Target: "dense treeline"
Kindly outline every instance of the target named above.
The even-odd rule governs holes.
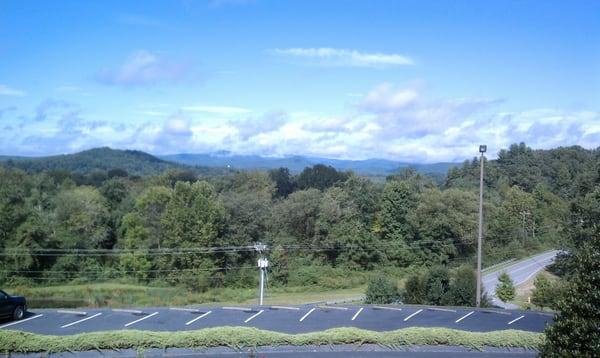
[[[233,175],[198,177],[198,173],[172,168],[153,176],[131,176],[127,170],[111,168],[84,173],[53,169],[31,174],[14,167],[0,167],[0,280],[4,284],[78,282],[118,279],[185,285],[195,290],[224,286],[237,287],[253,285],[256,279],[256,255],[251,244],[260,241],[269,245],[271,284],[337,286],[350,279],[348,272],[383,270],[390,268],[412,271],[421,267],[442,265],[457,269],[450,274],[436,272],[452,282],[469,274],[460,265],[473,263],[477,231],[478,161],[474,160],[450,171],[444,184],[440,185],[410,169],[405,169],[380,184],[324,165],[315,165],[294,176],[285,168],[264,172],[238,172]],[[499,159],[487,163],[485,206],[486,223],[484,263],[489,264],[544,248],[559,246],[569,223],[569,206],[599,184],[599,152],[573,147],[535,152],[521,143],[500,153]],[[437,298],[441,302],[463,291],[460,287]]]

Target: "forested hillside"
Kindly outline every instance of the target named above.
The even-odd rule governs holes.
[[[382,159],[352,160],[345,160],[316,157],[295,156],[283,157],[265,157],[254,155],[235,155],[231,153],[221,151],[207,154],[179,154],[160,156],[163,159],[188,165],[195,165],[211,167],[229,167],[240,170],[270,170],[285,167],[293,174],[298,174],[306,167],[318,164],[323,164],[334,167],[338,170],[346,171],[350,170],[359,175],[374,177],[384,177],[404,168],[412,167],[422,174],[445,175],[450,168],[456,166],[456,163],[440,163],[426,164],[399,162]]]
[[[156,175],[168,169],[186,169],[197,174],[219,174],[226,173],[227,169],[219,168],[212,168],[183,165],[163,160],[142,151],[130,150],[117,150],[105,147],[92,149],[72,154],[44,157],[18,157],[0,156],[0,165],[13,168],[18,168],[30,173],[37,173],[45,171],[62,170],[76,174],[85,174],[107,172],[114,169],[122,170],[131,175],[141,176],[146,175]]]
[[[252,287],[256,281],[256,255],[251,245],[259,240],[270,246],[270,285],[340,287],[350,285],[355,273],[385,271],[399,276],[425,266],[444,264],[451,268],[473,263],[476,246],[478,191],[478,161],[474,160],[450,171],[444,185],[437,185],[412,169],[405,169],[379,183],[323,165],[315,165],[294,176],[285,168],[262,172],[238,172],[233,175],[200,176],[157,159],[156,164],[169,170],[149,176],[131,176],[129,172],[136,164],[118,171],[108,169],[104,174],[80,174],[81,164],[70,172],[52,170],[55,164],[36,163],[38,169],[27,172],[13,166],[0,167],[0,283],[7,285],[75,282],[120,281],[184,285],[192,290],[202,291],[212,287]],[[569,205],[600,185],[600,151],[574,147],[534,151],[521,143],[501,152],[498,160],[488,161],[486,174],[484,263],[489,264],[545,248],[562,246],[565,228],[570,224]],[[100,169],[92,157],[89,166]],[[142,154],[140,160],[153,163]]]

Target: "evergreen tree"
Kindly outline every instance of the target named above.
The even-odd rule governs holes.
[[[513,300],[515,296],[515,290],[512,279],[510,277],[506,272],[503,272],[498,278],[499,283],[496,287],[496,294],[501,301],[506,302]]]

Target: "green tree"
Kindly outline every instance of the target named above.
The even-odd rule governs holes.
[[[600,264],[600,214],[600,186],[596,186],[595,190],[576,202],[571,208],[572,216],[572,230],[571,234],[573,245],[569,258],[572,274],[569,275],[565,290],[556,306],[559,313],[556,315],[554,324],[548,327],[545,332],[546,337],[545,344],[541,350],[541,355],[545,357],[600,357]]]
[[[425,279],[423,275],[415,274],[408,277],[406,281],[404,289],[402,293],[402,298],[404,303],[411,304],[425,304],[427,299],[426,297],[427,293],[427,289]]]
[[[218,238],[222,236],[224,214],[222,206],[218,202],[214,191],[211,185],[203,181],[199,181],[191,184],[186,182],[176,182],[172,196],[166,207],[162,223],[165,235],[164,246],[168,248],[188,249],[212,247],[218,245]],[[221,263],[215,262],[215,258],[209,255],[186,254],[182,255],[173,255],[161,257],[159,264],[161,269],[182,271],[169,274],[168,278],[176,282],[181,282],[196,290],[203,290],[212,285],[217,285],[222,278],[222,271],[218,270]]]
[[[271,179],[275,184],[276,188],[275,196],[279,198],[284,198],[293,192],[296,188],[296,184],[292,176],[291,176],[288,168],[280,168],[276,169],[269,170],[269,175]]]
[[[413,254],[408,245],[414,236],[414,230],[409,219],[409,214],[417,205],[418,198],[416,194],[405,181],[389,181],[385,186],[381,198],[379,216],[378,220],[379,226],[378,230],[385,246],[385,253],[388,260],[393,263],[400,266],[407,266],[414,261]]]
[[[370,280],[366,290],[365,299],[365,303],[370,304],[387,304],[396,302],[399,298],[399,293],[397,285],[391,280],[386,276],[382,275],[378,275]]]
[[[513,300],[515,297],[515,290],[513,282],[509,275],[504,271],[498,278],[499,283],[496,287],[496,294],[501,301],[506,302]]]
[[[448,295],[448,304],[458,306],[468,306],[473,307],[476,303],[476,291],[477,281],[475,273],[472,267],[466,265],[460,267],[456,272],[452,281]]]
[[[553,288],[552,284],[542,273],[535,278],[534,283],[534,287],[531,299],[532,303],[539,306],[543,311],[544,307],[548,307],[552,306],[555,300],[555,296],[557,292]]]
[[[63,248],[111,248],[113,243],[109,241],[110,235],[110,226],[109,228],[110,217],[108,207],[106,200],[97,189],[87,186],[84,186],[60,192],[56,198],[56,205],[55,214],[58,225],[57,239],[61,240]]]
[[[449,299],[450,283],[450,275],[448,269],[442,266],[437,266],[430,269],[430,270],[425,281],[426,293],[426,298],[427,304],[436,305],[446,305]]]
[[[298,176],[296,181],[299,188],[304,189],[315,188],[320,190],[324,190],[332,186],[337,183],[345,181],[350,174],[337,171],[335,168],[321,164],[317,164],[312,167],[306,167]]]
[[[421,262],[447,264],[449,260],[460,255],[465,256],[474,253],[472,248],[476,247],[475,243],[477,228],[477,200],[476,194],[455,189],[450,189],[443,191],[436,188],[423,191],[416,208],[408,214],[410,222],[416,228],[417,236],[415,244],[419,248],[415,252]]]

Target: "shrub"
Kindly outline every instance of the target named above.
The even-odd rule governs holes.
[[[474,270],[468,266],[462,266],[457,270],[451,285],[447,298],[447,304],[458,306],[475,306],[476,302],[476,296],[475,298],[477,279]]]
[[[448,294],[450,286],[450,277],[448,269],[441,266],[438,266],[431,269],[425,282],[427,303],[434,305],[443,305],[447,303],[448,299]]]
[[[378,275],[370,281],[367,288],[366,293],[365,303],[370,304],[387,304],[395,302],[399,300],[400,296],[396,284],[387,277],[382,275]]]
[[[405,284],[405,287],[403,291],[402,296],[404,303],[415,304],[422,304],[426,303],[426,291],[425,281],[423,276],[419,274],[410,275]]]

